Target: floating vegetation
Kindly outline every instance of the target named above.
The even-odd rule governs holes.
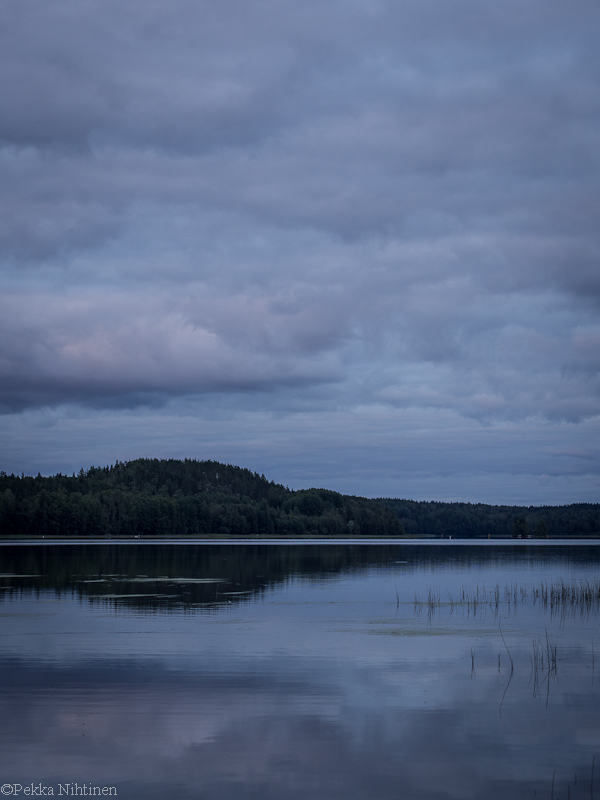
[[[230,581],[224,578],[195,578],[167,577],[163,576],[157,577],[138,576],[134,577],[125,576],[123,577],[104,577],[96,579],[77,580],[77,584],[107,583],[105,582],[116,583],[155,583],[178,584],[204,584],[229,583]]]
[[[35,578],[42,577],[38,574],[28,574],[6,573],[0,573],[0,579],[23,578]]]
[[[127,578],[126,581],[132,583],[157,583],[161,582],[165,583],[198,584],[227,583],[230,581],[224,578],[204,578],[182,577],[169,577],[165,576],[155,577],[138,576],[140,577]]]
[[[128,600],[134,598],[145,598],[150,597],[163,599],[176,598],[178,595],[166,595],[155,593],[132,593],[128,594],[110,594],[98,595],[89,599],[94,600],[98,599],[103,600]]]

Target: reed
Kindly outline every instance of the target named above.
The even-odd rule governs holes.
[[[600,609],[600,580],[585,580],[569,582],[562,580],[552,583],[543,582],[532,590],[533,603],[538,603],[545,608],[549,608],[552,613],[563,612],[572,612],[584,615],[592,613],[597,613]]]
[[[478,585],[469,588],[462,586],[457,600],[448,593],[449,601],[443,601],[440,590],[429,588],[427,598],[423,601],[415,592],[414,607],[417,612],[426,607],[430,617],[441,608],[448,607],[452,610],[456,607],[463,607],[467,612],[476,614],[480,608],[490,609],[497,614],[505,609],[509,612],[515,611],[518,605],[530,602],[534,605],[550,611],[553,618],[558,615],[577,614],[583,616],[600,613],[600,579],[575,581],[568,582],[562,579],[554,582],[543,581],[530,587],[516,584],[506,585],[502,591],[498,585],[491,589]],[[400,598],[396,592],[397,606]]]

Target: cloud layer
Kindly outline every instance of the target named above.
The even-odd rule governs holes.
[[[577,424],[600,415],[600,257],[598,171],[600,156],[600,57],[597,51],[600,13],[595,2],[558,0],[427,2],[258,2],[96,2],[9,0],[0,11],[0,104],[0,254],[4,280],[0,314],[0,409],[7,414],[61,405],[130,409],[188,398],[221,397],[242,412],[256,402],[273,414],[318,413],[366,408],[450,413],[485,424]]]

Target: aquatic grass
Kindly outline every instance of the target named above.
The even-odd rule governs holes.
[[[547,629],[545,630],[545,646],[540,637],[532,643],[534,657],[530,656],[532,671],[530,682],[533,678],[533,698],[540,696],[543,685],[546,684],[546,707],[548,704],[551,678],[557,677],[557,642],[549,637]],[[540,683],[540,673],[544,675]]]
[[[591,767],[590,786],[589,788],[591,800],[594,800],[594,771],[596,754],[593,754]],[[554,800],[555,797],[554,792],[555,789],[556,769],[553,770],[550,791],[550,800]],[[571,796],[571,784],[570,781],[566,784],[567,796],[567,800],[570,800]],[[574,781],[573,786],[578,788],[579,784],[577,775],[577,771],[574,774]],[[560,796],[556,794],[556,800],[560,800]],[[582,795],[579,791],[577,796],[581,797]]]
[[[600,579],[584,580],[569,582],[562,580],[552,583],[543,582],[532,589],[532,597],[534,604],[539,604],[545,609],[549,608],[552,614],[563,613],[578,613],[582,615],[597,613],[600,609]]]
[[[456,607],[460,607],[475,615],[481,608],[490,609],[498,614],[502,608],[509,612],[515,612],[519,604],[530,602],[534,605],[550,611],[552,617],[576,614],[583,616],[600,613],[600,579],[573,581],[569,582],[562,579],[554,582],[543,581],[530,587],[516,584],[506,585],[502,591],[498,585],[491,589],[486,589],[485,585],[478,585],[468,588],[462,586],[457,600],[448,592],[449,601],[442,600],[441,590],[429,588],[427,596],[424,601],[415,593],[414,603],[415,613],[427,608],[430,617],[443,608],[450,608],[452,612]]]
[[[508,647],[505,640],[501,627],[501,622],[499,619],[498,625],[501,638],[508,655],[511,667],[510,672],[509,678],[502,697],[499,708],[499,714],[502,719],[502,707],[507,693],[514,675],[514,664],[512,656]],[[500,665],[500,656],[498,660],[498,665]]]

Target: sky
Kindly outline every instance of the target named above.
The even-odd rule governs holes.
[[[6,0],[0,5],[0,468],[9,473],[54,474],[143,457],[214,459],[246,467],[293,488],[320,486],[366,496],[534,505],[600,501],[600,8],[596,0],[142,0]]]

